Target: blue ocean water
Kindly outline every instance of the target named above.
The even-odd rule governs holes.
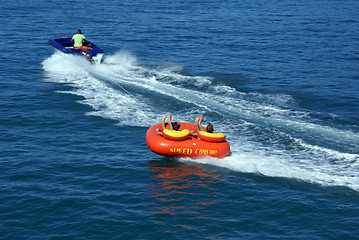
[[[0,6],[0,33],[2,45],[0,72],[0,185],[0,239],[305,239],[357,239],[359,232],[359,49],[358,1],[313,0],[301,1],[277,0],[261,1],[173,1],[167,2],[143,0],[135,1],[60,1],[5,1]],[[171,159],[155,155],[146,147],[145,136],[147,129],[170,112],[176,121],[193,122],[196,115],[204,115],[204,123],[212,122],[216,130],[225,133],[231,146],[231,155],[223,159]],[[47,42],[48,38],[62,34],[74,34],[79,27],[84,35],[105,51],[105,59],[102,65],[92,65],[79,57],[57,55]]]

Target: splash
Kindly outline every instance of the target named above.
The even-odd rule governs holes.
[[[183,74],[183,67],[179,65],[163,66],[147,66],[139,64],[136,58],[130,52],[119,52],[106,58],[102,65],[92,65],[79,57],[54,55],[44,61],[43,65],[48,81],[71,85],[71,89],[62,93],[75,94],[84,98],[81,103],[91,106],[92,110],[86,114],[114,120],[123,126],[150,126],[158,122],[163,113],[172,113],[178,121],[193,122],[196,115],[205,115],[214,123],[215,127],[226,134],[231,146],[232,155],[222,160],[214,159],[204,159],[199,162],[227,168],[236,171],[260,174],[272,177],[291,178],[328,186],[346,186],[359,192],[359,134],[350,129],[330,126],[318,119],[314,119],[308,111],[294,108],[295,101],[291,96],[284,94],[266,94],[240,92],[235,87],[215,82],[211,76],[191,76]]]

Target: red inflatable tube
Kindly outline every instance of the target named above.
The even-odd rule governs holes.
[[[219,158],[223,158],[227,156],[230,152],[230,148],[229,143],[225,140],[218,142],[209,142],[198,139],[192,136],[187,137],[185,140],[180,141],[176,141],[170,140],[156,133],[157,128],[162,129],[161,124],[156,124],[148,129],[146,136],[146,142],[151,151],[159,155],[169,157],[187,158],[186,157],[197,159],[196,158],[212,157]],[[186,129],[195,131],[196,129],[194,124],[184,123],[180,123],[180,131]]]

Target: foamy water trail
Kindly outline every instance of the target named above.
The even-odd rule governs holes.
[[[89,70],[95,66],[89,64],[87,61],[79,57],[68,55],[70,56],[64,56],[55,54],[43,62],[43,66],[47,73],[48,77],[48,81],[51,81],[65,84],[72,87],[72,89],[67,91],[62,91],[62,93],[74,94],[75,95],[81,96],[85,99],[80,101],[82,103],[91,106],[95,110],[86,114],[98,116],[105,118],[118,120],[120,125],[141,126],[147,124],[146,120],[149,113],[144,110],[139,105],[145,105],[145,102],[139,102],[130,95],[121,93],[106,83],[94,77]]]
[[[289,95],[273,96],[254,93],[243,93],[230,86],[212,84],[212,78],[205,76],[187,76],[179,73],[180,66],[147,67],[139,65],[135,57],[128,53],[121,52],[106,58],[104,64],[98,65],[91,65],[79,57],[54,55],[44,61],[43,65],[49,81],[67,84],[73,88],[65,93],[79,95],[85,99],[80,102],[91,106],[93,110],[87,114],[115,120],[121,125],[134,126],[149,126],[159,121],[161,114],[165,113],[166,109],[156,101],[152,100],[151,96],[155,96],[162,102],[169,100],[173,102],[180,102],[188,108],[172,109],[172,113],[178,121],[192,122],[196,114],[211,113],[217,115],[217,119],[211,119],[217,129],[226,133],[227,138],[231,145],[231,155],[223,159],[204,159],[199,162],[228,168],[236,171],[262,174],[266,176],[290,178],[330,186],[347,186],[359,192],[359,134],[350,130],[334,128],[320,124],[310,118],[308,112],[291,108],[290,103],[293,101]]]

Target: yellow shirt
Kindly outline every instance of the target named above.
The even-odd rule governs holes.
[[[81,34],[75,34],[72,38],[74,41],[74,47],[81,47],[82,45],[82,40],[86,39],[85,38],[85,36]]]

